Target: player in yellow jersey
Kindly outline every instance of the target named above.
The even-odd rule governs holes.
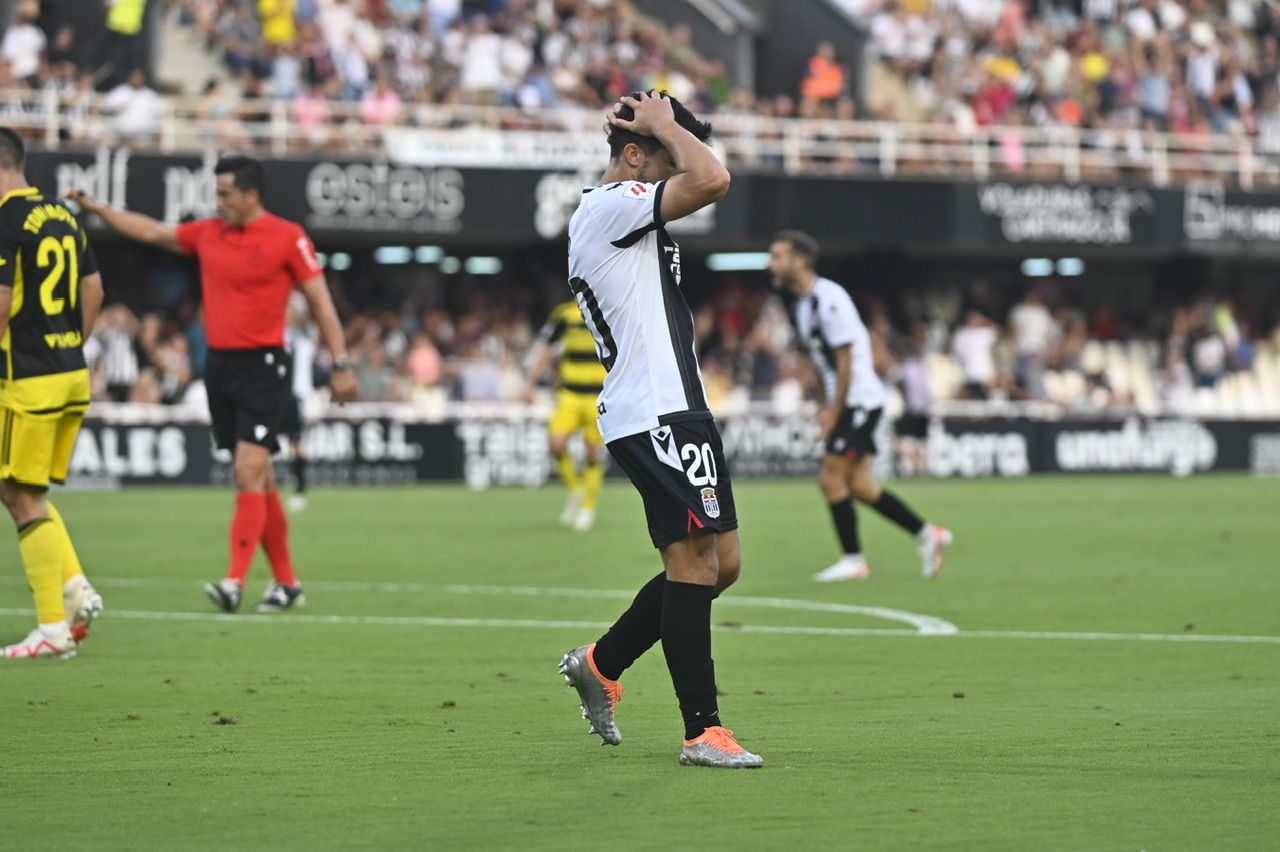
[[[557,360],[557,385],[556,409],[548,425],[550,446],[560,476],[568,490],[568,498],[560,522],[579,531],[590,529],[594,522],[604,475],[601,457],[603,444],[597,425],[597,406],[606,371],[599,361],[594,340],[574,300],[569,300],[553,308],[539,335],[533,366],[530,371],[526,399],[532,399],[534,389],[546,371],[553,357]],[[579,431],[582,435],[586,449],[586,467],[580,471],[575,460],[568,450],[569,439]]]
[[[50,483],[65,481],[77,434],[90,400],[90,380],[82,348],[104,300],[102,282],[83,228],[68,207],[27,184],[23,170],[25,153],[22,141],[12,130],[0,127],[0,494],[17,527],[20,555],[35,601],[38,626],[22,641],[3,648],[3,658],[70,657],[87,634],[90,623],[102,611],[102,601],[85,577],[61,516],[46,496]]]

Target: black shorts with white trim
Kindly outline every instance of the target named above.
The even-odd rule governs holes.
[[[261,445],[273,453],[279,450],[279,437],[287,403],[293,399],[286,352],[281,348],[238,350],[210,350],[206,362],[205,379],[215,444],[219,449],[232,450],[239,441]]]
[[[658,428],[612,441],[607,446],[613,459],[628,476],[642,497],[651,540],[656,548],[663,548],[701,530],[723,533],[738,529],[733,490],[719,432],[708,412],[690,412],[691,418],[673,417]]]

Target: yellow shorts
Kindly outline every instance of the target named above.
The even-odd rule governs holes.
[[[0,479],[38,488],[47,488],[51,482],[62,483],[66,479],[76,439],[89,403],[89,376],[87,370],[25,379],[0,381]]]
[[[554,435],[569,435],[580,430],[586,443],[596,446],[603,446],[603,441],[597,425],[597,396],[590,394],[584,394],[561,390],[557,394],[557,402],[555,411],[548,425],[548,431]]]

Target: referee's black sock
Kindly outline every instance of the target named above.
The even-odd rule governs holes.
[[[895,495],[887,490],[882,490],[880,497],[871,507],[886,518],[904,529],[913,535],[918,535],[926,523],[918,515]]]
[[[299,454],[295,454],[291,463],[295,486],[296,493],[301,494],[305,493],[306,489],[306,460]]]
[[[662,645],[684,721],[686,739],[691,740],[701,735],[708,727],[719,726],[716,685],[711,650],[711,607],[715,592],[713,587],[667,580],[663,594],[661,624]]]
[[[861,554],[860,539],[856,512],[852,498],[847,498],[828,504],[842,549],[845,554]]]
[[[597,642],[592,657],[600,674],[611,681],[616,679],[659,640],[663,602],[665,573],[659,573],[638,592],[631,605]]]

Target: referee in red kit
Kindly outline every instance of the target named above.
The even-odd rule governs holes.
[[[205,586],[206,595],[220,611],[238,610],[248,569],[260,542],[270,562],[275,577],[257,611],[278,612],[306,603],[294,571],[287,538],[287,520],[279,497],[271,457],[279,449],[278,432],[291,389],[283,343],[287,301],[294,285],[302,291],[333,359],[332,396],[338,403],[355,398],[356,382],[347,357],[343,333],[312,244],[301,226],[268,213],[262,203],[266,174],[260,162],[244,157],[227,157],[215,164],[217,217],[171,226],[147,216],[102,205],[77,189],[67,196],[130,239],[198,258],[209,348],[204,377],[216,446],[233,452],[237,500],[230,533],[230,561],[225,579]]]

